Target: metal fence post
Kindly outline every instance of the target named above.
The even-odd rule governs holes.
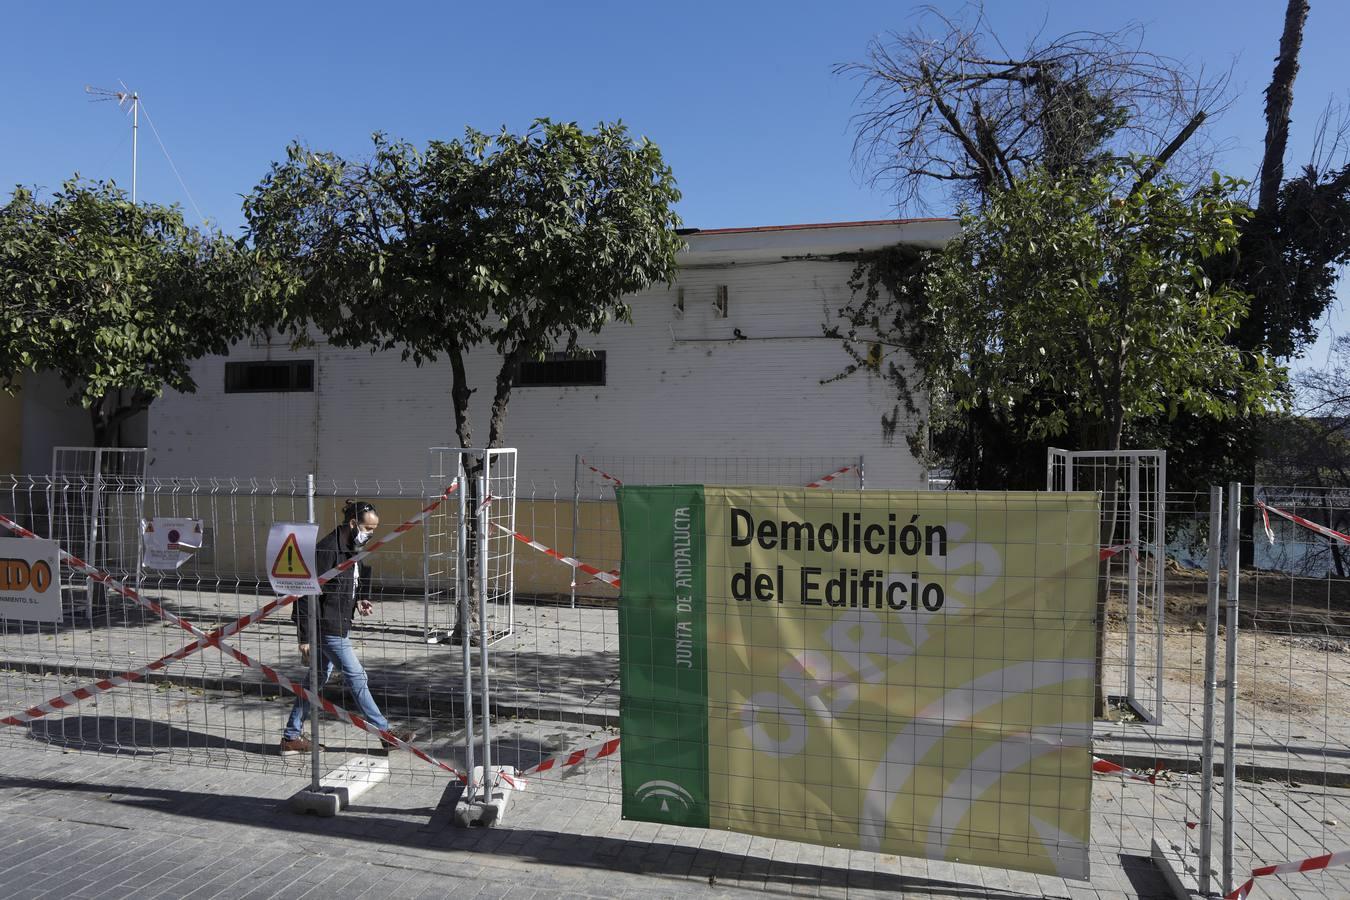
[[[477,552],[479,564],[478,574],[479,626],[479,653],[480,661],[479,684],[481,723],[481,731],[484,743],[482,755],[483,779],[483,803],[491,802],[492,776],[491,769],[492,763],[489,695],[489,632],[487,619],[488,607],[488,551],[490,519],[490,451],[483,450],[480,472],[480,497],[477,515],[479,530]]]
[[[865,475],[864,455],[860,454],[858,458],[858,468],[859,490],[866,490]]]
[[[581,458],[579,454],[574,454],[574,476],[573,483],[571,553],[573,559],[578,558],[579,514],[580,492],[580,464]],[[576,589],[577,585],[576,570],[574,567],[571,574],[570,599],[571,608],[576,608]]]
[[[1210,489],[1208,580],[1203,695],[1202,743],[1201,754],[1201,802],[1199,824],[1198,870],[1198,887],[1201,894],[1206,895],[1210,892],[1212,831],[1212,806],[1214,747],[1214,709],[1217,690],[1217,644],[1219,585],[1222,558],[1223,492],[1220,486],[1212,485]]]
[[[437,639],[433,632],[430,622],[430,605],[432,592],[431,583],[431,562],[432,546],[430,538],[431,527],[429,523],[425,523],[421,530],[423,546],[422,558],[423,570],[423,638],[429,643]]]
[[[1127,604],[1126,695],[1132,703],[1137,696],[1136,681],[1138,642],[1138,616],[1140,529],[1140,468],[1138,455],[1131,455],[1128,476],[1128,533],[1126,541],[1128,548],[1125,564],[1127,568]]]
[[[471,657],[471,606],[469,598],[469,575],[467,562],[468,496],[469,492],[467,472],[464,462],[464,455],[467,451],[461,450],[456,453],[456,478],[459,482],[456,537],[456,590],[462,653],[462,698],[465,727],[465,757],[467,770],[471,777],[475,764],[472,662]],[[472,795],[465,798],[472,801]]]
[[[319,661],[321,653],[318,629],[318,608],[320,601],[320,595],[310,595],[308,605],[309,662],[310,666],[309,681],[311,694],[317,700],[322,690],[319,678]],[[310,704],[311,756],[311,790],[316,793],[321,792],[320,757],[320,731],[319,720],[320,706],[316,703]],[[311,472],[307,477],[308,521],[312,524],[316,523],[315,508],[315,478]]]
[[[141,533],[144,529],[144,521],[146,517],[146,474],[143,468],[141,474],[137,481],[135,493],[135,507],[138,517],[137,521],[138,531],[134,542],[135,554],[134,566],[135,580],[134,587],[138,594],[143,594],[144,556],[144,543]]]
[[[1238,621],[1241,555],[1240,551],[1241,483],[1234,482],[1229,484],[1228,517],[1228,532],[1227,536],[1229,563],[1226,603],[1225,636],[1225,699],[1223,728],[1224,766],[1222,801],[1222,859],[1221,863],[1222,891],[1226,894],[1233,889],[1233,870],[1235,850],[1236,710]]]
[[[1156,567],[1154,577],[1156,594],[1155,599],[1155,675],[1158,688],[1155,692],[1155,724],[1161,725],[1163,721],[1163,683],[1165,659],[1165,587],[1167,530],[1166,526],[1167,500],[1166,453],[1162,452],[1157,458],[1155,475],[1157,508],[1155,514],[1153,541],[1153,560]]]
[[[92,566],[98,567],[102,564],[97,548],[99,519],[102,512],[102,449],[97,449],[94,455],[93,478],[93,490],[91,500],[86,561]],[[86,578],[86,611],[91,627],[93,626],[95,602],[98,582],[91,578]]]

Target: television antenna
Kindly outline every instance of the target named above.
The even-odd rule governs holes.
[[[128,89],[125,83],[120,82],[123,90],[112,90],[97,88],[86,85],[84,91],[93,98],[90,102],[102,102],[115,101],[120,109],[129,108],[132,121],[132,164],[131,197],[133,205],[136,203],[137,191],[138,126],[139,122],[140,100],[138,93]]]

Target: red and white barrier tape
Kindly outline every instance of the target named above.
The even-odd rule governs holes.
[[[616,477],[602,470],[591,465],[583,458],[580,459],[581,464],[587,467],[591,471],[599,475],[603,478],[613,482],[619,486],[623,486],[623,481]]]
[[[1272,512],[1279,516],[1326,537],[1350,545],[1350,536],[1302,517],[1274,507],[1269,506],[1263,502],[1257,500],[1257,506],[1262,510],[1263,518],[1263,523],[1267,537],[1271,544],[1275,543],[1274,533],[1270,526],[1268,512]]]
[[[582,582],[575,582],[575,575],[572,584],[573,587],[584,587],[598,582],[600,579],[592,578]],[[616,577],[616,578],[620,576],[620,570],[613,569],[607,570],[607,574]]]
[[[75,703],[109,691],[121,686],[138,682],[151,673],[163,669],[170,663],[187,657],[207,646],[212,646],[220,639],[231,636],[249,625],[259,622],[280,607],[291,604],[298,599],[298,595],[289,595],[274,600],[255,611],[225,626],[214,629],[203,639],[196,640],[173,652],[162,657],[143,667],[121,673],[71,691],[17,714],[0,718],[1,725],[21,726],[49,714],[58,712]]]
[[[224,637],[260,620],[271,612],[298,599],[297,595],[283,596],[224,628],[207,633],[191,622],[170,612],[117,580],[112,576],[58,547],[59,556],[69,565],[118,594],[146,608],[195,636],[198,640],[142,669],[99,682],[92,688],[78,689],[16,716],[0,719],[1,724],[19,725],[80,700],[135,680],[175,659],[180,659],[205,646],[214,646],[236,658],[241,663],[260,672],[274,683],[319,706],[342,721],[380,737],[388,744],[407,750],[427,762],[463,780],[461,773],[403,741],[388,731],[376,728],[361,717],[343,710],[322,697],[315,697],[307,690],[266,665],[254,660],[223,641]],[[329,580],[421,523],[459,486],[456,481],[436,500],[384,538],[378,540],[321,576],[321,582]],[[40,539],[38,535],[0,514],[0,525],[25,538]]]
[[[854,463],[841,468],[834,472],[808,484],[804,485],[805,488],[819,488],[855,468]]]
[[[1156,775],[1144,775],[1115,763],[1093,756],[1092,761],[1092,771],[1097,774],[1118,775],[1125,779],[1145,782],[1151,784],[1156,784]]]
[[[1099,554],[1099,561],[1104,561],[1120,553],[1130,549],[1128,545],[1118,545],[1120,546],[1105,547],[1100,549]]]
[[[599,744],[585,748],[553,755],[532,767],[516,773],[520,777],[543,773],[551,770],[572,767],[586,760],[603,759],[619,751],[620,738],[616,737]]]
[[[592,576],[596,579],[618,589],[621,585],[620,578],[615,574],[601,570],[573,558],[565,556],[559,552],[519,532],[514,532],[498,523],[494,523],[495,527],[512,536],[517,540],[563,563]]]
[[[1350,849],[1297,861],[1286,862],[1260,867],[1252,870],[1250,878],[1243,884],[1225,896],[1225,900],[1243,900],[1253,891],[1255,879],[1270,875],[1316,871],[1343,865],[1350,864]]]
[[[504,783],[513,789],[523,790],[527,788],[526,777],[544,773],[556,769],[570,768],[590,759],[601,759],[611,756],[619,750],[619,738],[615,737],[601,744],[572,751],[563,752],[549,757],[533,767],[511,773],[501,770],[495,772],[494,784]],[[465,792],[465,796],[472,796],[482,786],[480,781],[469,782]]]
[[[20,726],[51,713],[57,712],[75,703],[124,685],[140,681],[149,674],[164,668],[171,662],[184,658],[207,646],[215,645],[219,641],[263,620],[274,611],[299,599],[299,595],[292,594],[272,600],[258,609],[224,626],[217,627],[201,638],[143,667],[118,674],[66,693],[15,715],[0,718],[0,724]],[[458,486],[453,482],[440,498],[386,536],[370,544],[351,559],[343,562],[321,575],[317,581],[322,585],[424,521]],[[0,524],[25,537],[36,538],[34,534],[0,514]]]

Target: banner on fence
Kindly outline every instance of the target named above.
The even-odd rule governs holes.
[[[50,623],[59,623],[62,619],[59,553],[54,541],[34,541],[21,538],[0,538],[0,619],[11,621],[28,621]]]
[[[851,492],[698,486],[624,487],[618,490],[623,548],[620,622],[623,815],[645,821],[727,829],[778,838],[1086,878],[1088,869],[1098,513],[1096,494]]]
[[[190,558],[192,553],[201,549],[203,541],[202,521],[196,519],[153,517],[145,520],[142,532],[144,552],[143,564],[146,569],[159,570],[175,570]]]

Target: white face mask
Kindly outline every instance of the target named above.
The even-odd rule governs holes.
[[[373,535],[373,531],[363,531],[358,527],[355,532],[353,538],[354,542],[357,546],[361,546],[368,542]]]

